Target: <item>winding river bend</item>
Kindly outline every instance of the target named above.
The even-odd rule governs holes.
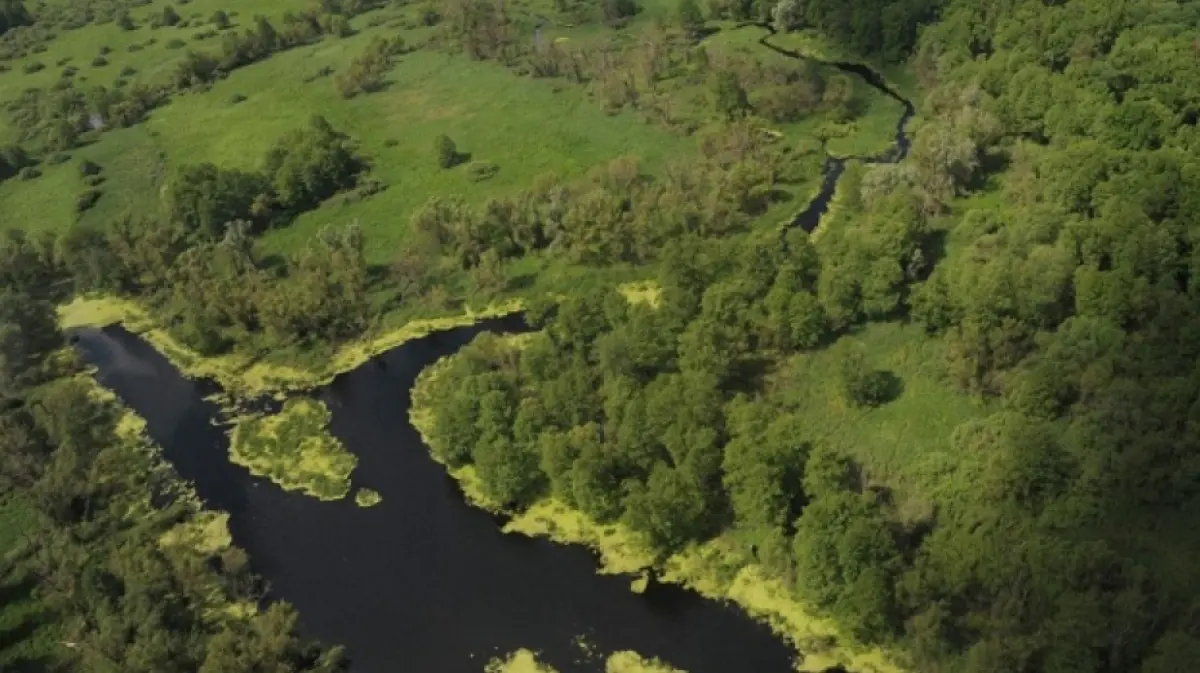
[[[392,350],[314,392],[332,411],[331,431],[359,458],[353,486],[375,489],[384,497],[380,505],[363,510],[350,499],[330,503],[287,492],[229,462],[227,432],[214,424],[220,410],[204,398],[218,390],[212,382],[187,380],[153,347],[120,327],[74,330],[74,342],[84,359],[98,368],[98,380],[147,421],[148,431],[183,478],[192,482],[207,506],[229,512],[232,538],[248,552],[256,571],[269,581],[271,595],[295,604],[307,633],[328,642],[346,644],[355,673],[481,673],[488,659],[524,647],[538,651],[542,659],[564,673],[603,670],[603,661],[586,659],[572,641],[581,636],[598,651],[634,650],[693,673],[785,673],[792,670],[794,652],[766,628],[737,610],[676,586],[651,583],[645,594],[632,594],[627,577],[596,575],[596,559],[588,549],[501,533],[497,519],[468,505],[454,482],[431,458],[408,419],[411,387],[418,373],[442,356],[452,354],[484,330],[508,332],[524,329],[521,318],[513,316],[432,334]],[[878,161],[899,161],[909,148],[904,129],[913,109],[872,71],[856,64],[834,64],[903,101],[907,108],[897,130],[897,148]],[[811,231],[826,209],[845,161],[830,157],[822,192],[794,223]]]

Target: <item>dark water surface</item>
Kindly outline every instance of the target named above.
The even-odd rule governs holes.
[[[227,461],[226,431],[212,424],[220,410],[202,397],[218,390],[212,383],[188,381],[148,344],[119,327],[74,332],[82,357],[99,368],[98,380],[147,421],[149,432],[181,475],[191,482],[209,507],[230,512],[234,541],[249,553],[254,568],[271,583],[271,595],[296,605],[305,631],[326,642],[346,645],[358,673],[481,673],[488,658],[523,647],[542,652],[543,659],[563,672],[603,670],[603,661],[584,662],[572,639],[582,634],[603,653],[630,648],[693,673],[783,673],[791,670],[793,650],[738,610],[672,585],[652,584],[644,595],[631,593],[628,577],[596,575],[596,559],[588,549],[502,533],[494,516],[466,504],[454,481],[431,458],[408,419],[411,386],[417,374],[440,357],[456,351],[482,330],[519,330],[520,319],[508,318],[434,334],[402,346],[338,378],[316,394],[332,410],[332,430],[359,459],[353,486],[377,489],[384,501],[373,508],[359,508],[351,499],[329,503],[287,492]]]

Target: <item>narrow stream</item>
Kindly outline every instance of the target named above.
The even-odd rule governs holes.
[[[803,211],[793,219],[791,226],[799,227],[810,234],[816,229],[827,210],[848,160],[858,160],[867,163],[897,163],[906,158],[911,147],[911,141],[906,132],[907,126],[915,114],[915,105],[887,84],[885,78],[878,72],[863,64],[844,61],[826,61],[808,56],[796,51],[784,48],[772,43],[770,39],[776,35],[776,30],[769,24],[752,23],[741,27],[756,27],[766,31],[759,43],[766,48],[781,55],[798,60],[807,60],[826,66],[833,67],[860,78],[868,84],[903,105],[904,111],[896,126],[894,146],[879,155],[865,156],[837,157],[827,154],[823,166],[823,178],[820,191]]]
[[[215,424],[220,410],[204,398],[219,390],[213,382],[187,380],[149,344],[120,327],[74,330],[73,339],[84,359],[98,368],[98,380],[147,421],[148,431],[183,478],[191,482],[208,507],[230,512],[233,540],[247,551],[257,572],[269,582],[271,596],[295,604],[306,632],[326,642],[346,645],[354,673],[481,673],[489,658],[526,647],[563,673],[603,671],[603,659],[588,659],[574,642],[580,637],[602,654],[629,649],[693,673],[786,673],[793,670],[794,651],[765,627],[736,609],[681,588],[652,582],[644,595],[630,592],[628,577],[596,575],[597,561],[589,549],[501,533],[498,519],[467,504],[456,483],[431,458],[408,419],[411,387],[418,373],[441,357],[455,352],[484,330],[508,332],[524,329],[521,318],[514,316],[432,334],[389,351],[313,393],[332,410],[331,430],[359,459],[353,486],[372,488],[383,496],[382,504],[364,510],[350,499],[328,503],[285,491],[229,462],[227,433]],[[879,74],[859,64],[833,63],[905,104],[893,151],[866,161],[900,161],[910,148],[905,128],[914,106],[886,86]],[[845,167],[845,159],[828,157],[821,192],[793,224],[810,231],[818,225]],[[771,32],[761,40],[765,47],[795,58],[805,57],[770,44]]]

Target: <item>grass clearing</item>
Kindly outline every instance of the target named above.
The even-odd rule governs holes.
[[[950,440],[953,430],[961,423],[986,412],[970,398],[952,391],[942,380],[940,342],[925,338],[919,325],[892,323],[874,323],[852,336],[864,345],[870,367],[892,372],[904,384],[900,397],[876,409],[860,410],[847,405],[840,392],[838,348],[794,355],[781,364],[768,380],[769,397],[801,417],[812,441],[846,452],[860,464],[871,479],[895,489],[900,496],[919,493],[935,502],[955,502],[961,494],[950,489],[972,489],[972,479],[949,478],[946,469],[970,471],[973,467],[965,456],[953,453]]]
[[[352,135],[372,164],[371,174],[389,187],[383,194],[344,206],[339,197],[262,238],[266,251],[285,253],[303,245],[326,223],[358,221],[368,236],[372,262],[388,261],[407,233],[410,215],[431,197],[459,194],[472,203],[525,189],[540,174],[553,172],[570,179],[595,165],[626,154],[637,154],[647,170],[654,171],[669,158],[684,158],[695,153],[695,141],[668,133],[627,114],[609,116],[578,87],[516,76],[503,67],[425,48],[399,57],[384,91],[344,100],[328,76],[305,83],[304,79],[326,67],[340,73],[383,28],[373,28],[354,36],[280,53],[265,61],[239,69],[204,93],[178,96],[144,123],[159,135],[172,165],[209,161],[225,167],[255,169],[275,140],[319,113],[336,128]],[[447,170],[437,167],[432,138],[445,133],[473,160],[498,164],[500,172],[485,182],[471,183],[464,164]],[[249,98],[234,106],[229,99],[238,92]]]
[[[230,441],[230,461],[247,468],[252,474],[266,477],[286,490],[297,490],[322,500],[338,500],[345,497],[350,491],[349,477],[357,463],[357,458],[346,450],[341,442],[327,432],[331,414],[322,402],[306,398],[287,400],[278,414],[239,419],[235,422]]]
[[[23,181],[16,178],[0,182],[0,212],[4,213],[8,222],[21,225],[26,231],[54,230],[61,231],[77,221],[87,224],[99,225],[128,213],[150,216],[158,213],[161,207],[159,194],[166,167],[165,158],[157,142],[143,126],[109,131],[100,141],[71,151],[71,159],[59,165],[41,165],[42,176],[31,181]],[[102,195],[93,207],[81,214],[76,213],[75,205],[77,196],[87,189],[77,167],[83,160],[89,160],[101,166],[104,180],[97,188]]]

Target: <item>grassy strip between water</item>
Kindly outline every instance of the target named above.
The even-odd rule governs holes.
[[[504,532],[547,538],[559,543],[587,545],[600,555],[600,574],[643,574],[653,567],[659,571],[661,580],[686,586],[713,600],[732,601],[753,617],[769,624],[776,633],[793,644],[803,655],[797,669],[803,672],[818,672],[839,664],[859,673],[903,673],[879,648],[857,649],[842,643],[836,627],[831,621],[820,618],[798,601],[781,581],[765,575],[760,567],[736,552],[729,539],[720,537],[700,545],[693,545],[656,565],[653,554],[636,534],[621,524],[599,524],[581,512],[561,502],[547,498],[517,514],[505,525]],[[414,385],[410,419],[427,445],[434,430],[431,411],[425,406],[423,390],[445,371],[454,355],[441,359],[422,372]],[[473,468],[469,465],[449,470],[473,505],[495,512],[501,509],[484,496]],[[645,589],[645,581],[636,577],[631,584],[631,590]],[[499,669],[508,673],[543,669]]]
[[[605,673],[685,673],[655,659],[647,659],[631,651],[619,651],[609,656],[605,663]],[[484,669],[486,673],[558,673],[555,669],[546,664],[539,662],[535,653],[526,649],[519,649],[505,658],[493,658]]]
[[[270,393],[312,389],[328,383],[338,374],[355,369],[375,356],[432,333],[472,324],[480,320],[507,315],[521,310],[523,303],[518,299],[491,305],[479,310],[468,309],[459,315],[413,320],[398,327],[367,335],[338,349],[321,370],[313,371],[262,361],[253,356],[237,352],[218,356],[204,356],[183,345],[158,324],[148,312],[134,301],[111,296],[78,297],[59,308],[60,325],[65,329],[84,327],[103,327],[119,323],[151,344],[185,375],[191,378],[209,378],[215,380],[231,395],[255,397]]]
[[[245,417],[235,420],[230,442],[230,461],[246,468],[253,474],[267,478],[286,490],[297,490],[322,500],[338,500],[347,496],[350,489],[350,475],[357,463],[357,458],[326,430],[332,415],[324,404],[311,398],[300,397],[286,401],[278,414]]]

